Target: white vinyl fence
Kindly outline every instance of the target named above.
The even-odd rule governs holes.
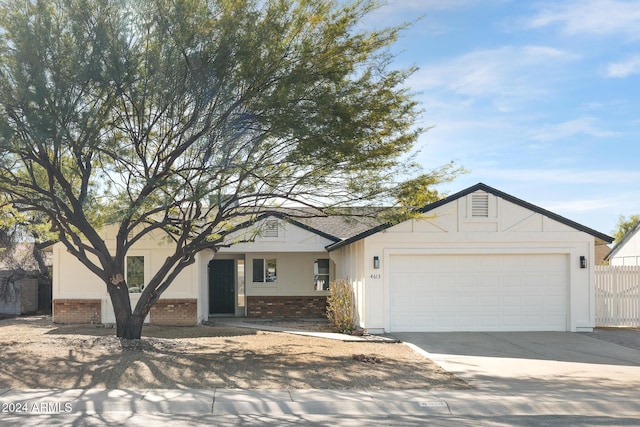
[[[596,326],[640,326],[640,266],[599,266],[595,266],[595,293],[596,315]]]

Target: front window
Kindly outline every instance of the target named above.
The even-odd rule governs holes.
[[[314,289],[318,291],[325,291],[329,289],[329,281],[330,277],[329,272],[329,259],[316,259],[314,262]]]
[[[277,282],[277,264],[276,259],[253,259],[253,283],[272,282]]]
[[[143,291],[144,285],[144,256],[126,256],[126,282],[129,289],[129,292],[134,293]]]

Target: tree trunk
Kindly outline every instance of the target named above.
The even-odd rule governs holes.
[[[141,337],[144,317],[138,314],[132,313],[131,304],[128,289],[125,282],[120,282],[117,286],[110,283],[107,284],[113,307],[116,320],[116,333],[117,337],[129,339],[140,339]]]
[[[49,276],[49,270],[44,261],[44,259],[42,255],[42,251],[38,248],[36,244],[34,244],[33,247],[32,254],[37,263],[39,271],[40,271],[40,276],[48,278]]]
[[[139,339],[141,338],[143,323],[143,319],[140,315],[133,314],[129,316],[128,321],[124,324],[117,323],[117,336],[122,338],[129,339]]]

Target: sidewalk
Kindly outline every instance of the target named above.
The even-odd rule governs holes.
[[[423,354],[460,376],[476,388],[468,390],[433,389],[393,390],[279,389],[145,389],[133,390],[111,389],[69,389],[35,390],[0,389],[0,426],[32,426],[103,425],[142,426],[164,424],[191,426],[204,424],[229,425],[327,425],[335,426],[392,425],[486,426],[528,425],[640,425],[640,389],[631,385],[637,369],[634,350],[614,347],[572,335],[558,335],[561,340],[574,339],[565,344],[587,361],[599,363],[576,364],[573,370],[564,369],[554,374],[560,386],[540,384],[538,368],[559,367],[575,359],[576,355],[562,353],[560,343],[549,346],[553,354],[548,357],[532,358],[530,348],[516,340],[517,335],[508,340],[502,335],[495,334],[488,336],[476,334],[457,342],[454,335],[428,336],[429,346],[445,345],[458,351]],[[352,337],[340,334],[309,331],[221,319],[216,322],[238,326],[344,340],[397,340],[392,336]],[[586,368],[625,378],[624,384],[614,388],[590,375]],[[610,359],[589,359],[598,356],[600,347],[616,352],[622,361],[612,365],[602,364]],[[546,347],[541,339],[547,336],[538,334],[535,349],[538,355]],[[509,355],[523,359],[511,359],[482,353],[490,350],[500,356]],[[515,363],[512,367],[514,378],[509,378],[509,363]],[[572,387],[570,373],[580,386]],[[576,341],[592,346],[583,348],[576,346]],[[491,337],[503,337],[498,341],[489,341]]]
[[[328,390],[306,389],[284,390],[242,390],[226,389],[194,390],[171,390],[69,389],[65,390],[0,390],[0,425],[6,416],[58,415],[69,414],[99,414],[120,413],[124,414],[221,415],[261,415],[278,416],[282,415],[325,414],[355,417],[388,416],[392,415],[405,416],[494,416],[555,414],[560,415],[605,416],[609,415],[638,417],[640,413],[640,402],[635,394],[628,398],[600,396],[594,394],[592,398],[573,401],[570,395],[563,399],[541,395],[535,396],[501,395],[472,390]]]

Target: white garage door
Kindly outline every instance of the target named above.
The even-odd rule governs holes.
[[[391,331],[567,331],[568,256],[563,255],[526,255],[420,255],[390,256],[390,303],[389,322]]]

